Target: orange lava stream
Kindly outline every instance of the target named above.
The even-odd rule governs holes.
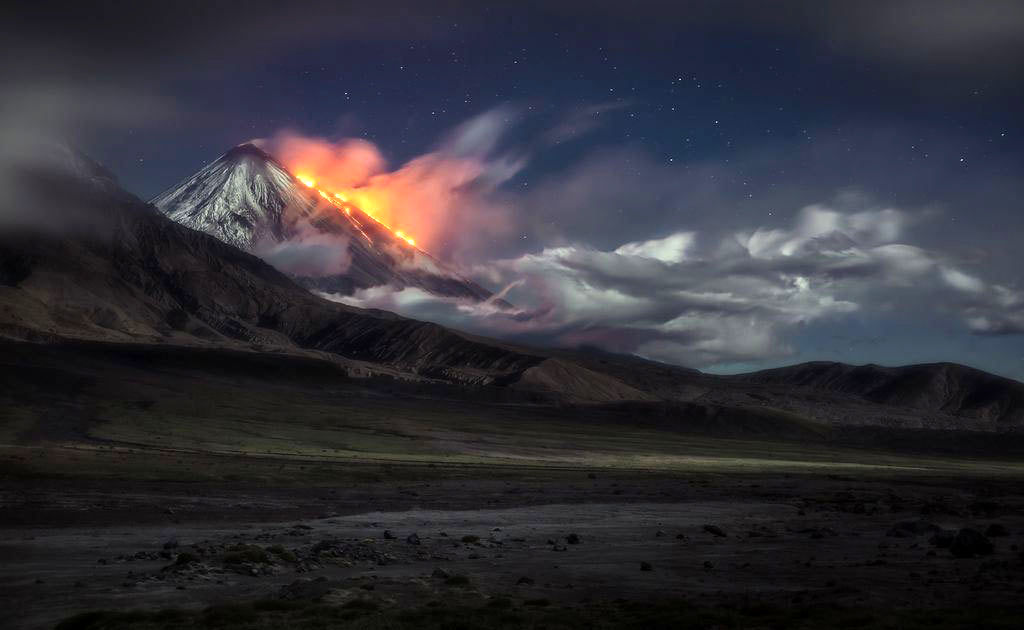
[[[347,216],[353,223],[362,235],[372,244],[372,239],[363,231],[359,222],[352,214],[352,207],[356,207],[349,201],[346,196],[340,193],[326,191],[317,187],[315,180],[303,175],[296,175],[296,179],[309,188],[316,191],[322,197],[340,210],[344,211]],[[357,207],[360,211],[410,246],[415,247],[416,243],[415,239],[407,235],[403,231],[394,229],[366,210]]]

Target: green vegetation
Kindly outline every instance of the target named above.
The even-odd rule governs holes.
[[[286,549],[281,544],[277,544],[267,547],[266,551],[274,555],[287,562],[296,562],[297,558],[294,553]]]
[[[499,597],[500,605],[485,604],[479,607],[453,606],[438,602],[417,609],[399,610],[384,608],[372,600],[353,600],[342,606],[272,600],[212,607],[203,611],[113,612],[91,612],[78,615],[59,623],[56,630],[169,630],[181,628],[225,628],[231,630],[267,630],[271,628],[381,630],[461,630],[497,628],[508,630],[566,630],[578,628],[607,629],[681,630],[715,628],[731,629],[752,628],[810,630],[833,628],[876,630],[895,628],[905,630],[985,628],[991,630],[1017,630],[1024,610],[1017,608],[928,610],[883,610],[829,606],[811,607],[776,607],[767,605],[700,607],[681,601],[647,603],[622,601],[574,607],[557,607],[542,599],[519,605]]]
[[[227,550],[223,556],[223,561],[225,564],[260,563],[270,563],[270,558],[266,551],[257,545],[234,545]]]

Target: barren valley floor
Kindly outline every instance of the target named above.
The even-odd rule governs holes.
[[[762,472],[480,468],[357,463],[335,483],[268,485],[255,481],[136,481],[44,479],[5,482],[2,487],[3,543],[0,547],[0,601],[13,628],[44,628],[87,611],[149,611],[149,615],[80,616],[63,627],[302,627],[428,627],[477,614],[473,627],[616,626],[735,623],[737,627],[823,627],[824,619],[847,619],[855,627],[882,627],[899,618],[909,627],[963,627],[1020,621],[1018,603],[1024,593],[1024,496],[1020,479],[878,471],[858,476],[801,471]],[[939,539],[968,527],[981,533],[993,547],[966,552]]]

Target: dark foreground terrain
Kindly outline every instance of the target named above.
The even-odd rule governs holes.
[[[2,484],[0,594],[7,627],[65,628],[312,627],[402,628],[543,627],[894,627],[1017,628],[1024,617],[1024,484],[1018,479],[872,470],[856,477],[814,472],[686,472],[362,464],[308,471],[312,482],[270,485],[251,480],[178,482],[44,479],[8,481]],[[203,457],[175,456],[182,467],[204,466]],[[255,475],[279,464],[267,459],[249,470]],[[121,458],[119,466],[145,466],[141,459]]]
[[[348,378],[332,364],[300,356],[173,347],[11,344],[0,360],[0,605],[5,610],[0,626],[15,628],[933,628],[1020,628],[1024,617],[1024,475],[1018,434],[835,426],[765,407],[714,413],[678,403],[558,404],[523,393],[483,387],[456,389],[384,377]]]

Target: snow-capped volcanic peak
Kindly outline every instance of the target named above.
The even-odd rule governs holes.
[[[306,287],[320,292],[350,294],[360,289],[383,285],[399,288],[415,287],[437,295],[482,300],[490,298],[491,292],[465,278],[416,247],[412,239],[392,230],[356,205],[302,182],[270,155],[250,142],[235,147],[193,175],[153,199],[152,203],[172,220],[259,256],[289,274]],[[330,264],[319,264],[328,249]],[[312,267],[305,264],[308,258],[319,262]],[[303,265],[295,265],[295,258],[301,254]]]
[[[289,206],[296,205],[308,208],[313,202],[291,174],[267,153],[249,142],[235,147],[190,177],[164,192],[151,201],[159,210],[178,223],[210,234],[242,249],[249,249],[255,244],[268,238],[278,242],[285,239],[283,219]]]

